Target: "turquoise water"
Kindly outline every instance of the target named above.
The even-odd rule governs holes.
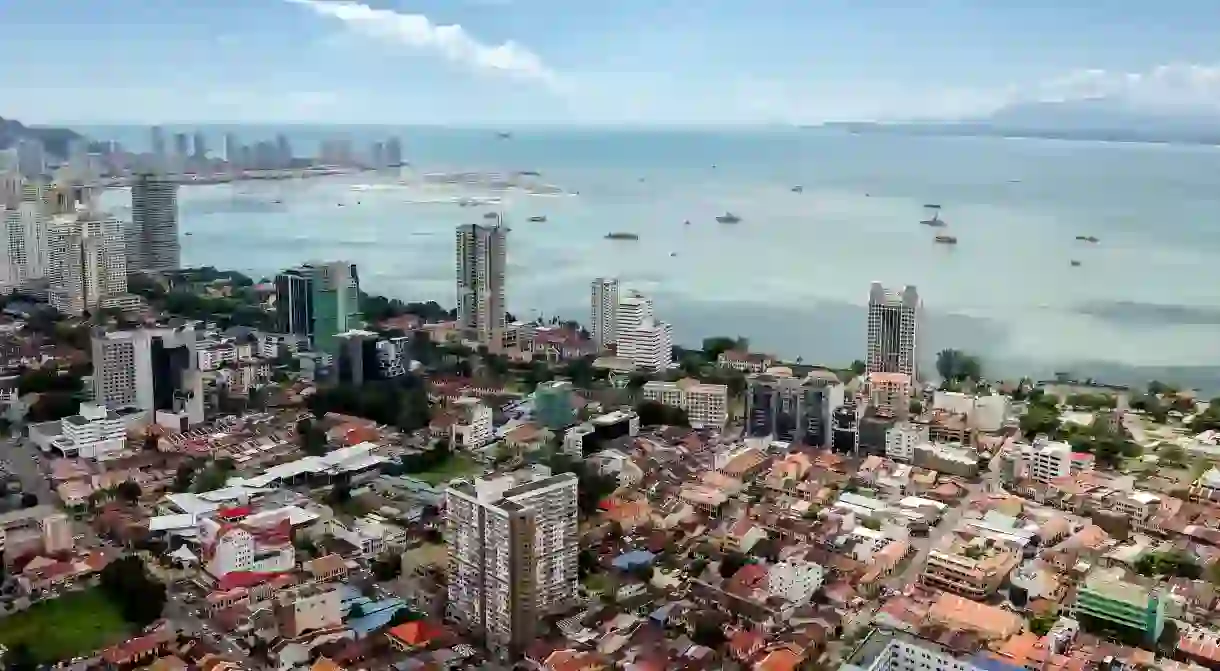
[[[1064,370],[1121,381],[1168,375],[1211,388],[1220,356],[1220,268],[1213,259],[1220,248],[1220,152],[1216,148],[975,138],[928,138],[788,130],[731,131],[519,130],[507,141],[488,130],[346,128],[354,139],[399,134],[412,167],[399,175],[375,174],[280,183],[191,187],[181,193],[184,263],[234,268],[260,275],[312,258],[347,258],[358,263],[368,290],[453,304],[453,226],[478,220],[486,208],[461,208],[449,199],[489,192],[424,188],[419,175],[433,171],[540,171],[542,181],[580,195],[548,196],[509,193],[501,206],[510,222],[508,301],[518,316],[559,313],[587,320],[588,281],[597,275],[615,275],[655,296],[661,316],[674,323],[679,341],[692,342],[712,333],[748,335],[756,348],[820,362],[839,363],[862,357],[868,283],[917,284],[925,302],[924,358],[949,345],[983,353],[996,371],[1007,374]],[[957,247],[933,245],[934,230],[919,225],[925,203],[940,203]],[[329,130],[301,128],[289,134],[301,154]],[[636,243],[602,240],[607,231],[636,231]],[[743,217],[738,225],[719,225],[713,218],[728,210]],[[144,131],[111,129],[136,147]],[[1101,238],[1097,245],[1074,241],[1077,234]],[[247,142],[272,132],[244,131]],[[127,196],[114,191],[107,198],[120,205]],[[545,224],[526,221],[545,214]]]

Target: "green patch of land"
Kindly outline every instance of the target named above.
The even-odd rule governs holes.
[[[0,643],[10,649],[22,643],[28,646],[37,662],[48,663],[90,653],[123,640],[128,635],[128,627],[116,606],[109,601],[99,589],[94,588],[38,603],[25,611],[0,619]]]
[[[463,454],[451,454],[448,458],[427,471],[410,474],[408,476],[422,480],[434,486],[445,483],[452,479],[466,476],[476,472],[480,469],[479,464],[472,458]]]

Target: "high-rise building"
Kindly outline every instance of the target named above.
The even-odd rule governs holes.
[[[20,202],[8,207],[0,206],[6,254],[2,258],[6,267],[4,271],[5,280],[18,288],[29,288],[31,282],[38,282],[46,278],[48,258],[48,228],[49,218],[45,201],[45,185],[36,181],[28,181],[23,186]]]
[[[370,148],[369,167],[379,169],[385,167],[385,146],[383,142],[378,141],[373,143]]]
[[[834,414],[844,404],[844,387],[833,373],[814,370],[802,380],[792,376],[787,369],[777,368],[747,377],[746,408],[746,435],[753,437],[773,436],[778,440],[820,447],[829,447],[833,439]]]
[[[285,135],[281,134],[276,136],[276,154],[279,167],[290,167],[294,159],[293,151],[289,140]]]
[[[577,478],[571,473],[552,475],[542,466],[487,480],[455,481],[446,489],[445,513],[449,551],[448,582],[448,614],[485,642],[487,649],[501,661],[517,658],[537,635],[540,617],[569,606],[576,594],[578,542],[577,513]]]
[[[133,408],[178,416],[182,425],[191,426],[203,422],[202,375],[198,369],[197,340],[194,328],[190,325],[172,328],[147,328],[117,331],[95,330],[92,339],[95,401],[111,409]]]
[[[915,286],[906,286],[900,291],[888,290],[877,282],[871,284],[868,309],[868,340],[866,372],[903,373],[913,380],[917,380],[917,333],[919,325],[920,301]]]
[[[397,136],[387,139],[385,150],[385,155],[387,166],[396,168],[403,166],[403,156],[401,140]]]
[[[607,278],[595,278],[591,284],[591,309],[590,332],[593,341],[599,351],[604,349],[608,345],[616,342],[616,317],[619,301],[619,283],[617,279]]]
[[[240,160],[241,146],[240,142],[235,134],[230,132],[225,134],[224,139],[224,149],[225,159],[230,165],[230,167],[242,167],[238,164]]]
[[[505,281],[507,229],[500,224],[489,226],[472,224],[459,226],[456,232],[456,275],[458,327],[472,333],[479,342],[494,348],[500,347],[505,325],[506,312],[505,297]]]
[[[312,284],[313,268],[306,265],[301,267],[288,269],[276,275],[275,282],[276,297],[275,306],[277,330],[282,333],[289,333],[300,336],[313,337],[313,301]]]
[[[176,133],[174,136],[174,157],[176,165],[180,166],[182,162],[191,155],[190,148],[190,137],[185,133]]]
[[[78,215],[62,215],[57,218],[49,234],[48,294],[50,305],[65,315],[79,316],[87,310],[95,311],[104,306],[106,299],[120,296],[127,293],[126,260],[122,222],[111,215],[92,212],[83,212]]]
[[[336,336],[364,325],[360,308],[360,291],[359,278],[356,265],[345,261],[330,262],[309,264],[312,269],[311,293],[313,332],[313,346],[318,351],[334,355],[338,343]]]
[[[164,131],[160,126],[153,126],[150,130],[150,150],[154,160],[153,166],[158,169],[165,169],[165,165],[167,156],[167,149]]]
[[[197,159],[206,159],[208,151],[207,146],[207,140],[205,134],[201,131],[195,131],[193,138],[193,157]]]
[[[675,382],[651,381],[646,383],[641,390],[643,399],[679,408],[685,411],[692,427],[722,429],[728,418],[728,386],[721,384],[704,384],[694,378],[687,378]]]
[[[616,305],[614,322],[615,330],[615,342],[619,342],[623,333],[627,330],[636,328],[654,316],[652,300],[637,291],[629,291],[620,297]]]
[[[42,179],[47,172],[47,160],[45,148],[42,142],[36,139],[24,138],[17,143],[18,171],[28,179]]]
[[[909,413],[909,407],[912,396],[912,382],[910,376],[902,373],[869,373],[866,379],[868,387],[870,406],[878,416],[906,421]]]
[[[335,368],[338,382],[358,386],[381,377],[381,363],[377,345],[378,334],[362,330],[350,330],[336,336]]]
[[[178,221],[177,183],[160,175],[145,173],[137,176],[132,188],[132,222],[126,236],[128,270],[132,272],[167,272],[177,270],[181,267],[181,252]]]
[[[617,347],[617,356],[630,362],[637,368],[655,372],[662,372],[668,369],[672,362],[673,339],[671,324],[658,321],[652,317],[648,317],[640,325],[626,329],[620,329]]]

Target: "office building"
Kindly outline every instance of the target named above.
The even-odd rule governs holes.
[[[95,330],[92,339],[92,349],[94,368],[94,397],[97,403],[114,410],[133,408],[155,412],[159,423],[172,422],[176,419],[178,424],[193,426],[203,421],[202,376],[198,368],[196,333],[191,325],[172,328],[147,328],[118,331]]]
[[[914,424],[907,422],[901,422],[889,428],[886,432],[885,456],[896,461],[911,463],[914,459],[916,446],[929,442],[929,430],[926,424]]]
[[[549,429],[560,429],[572,425],[576,420],[576,409],[574,405],[574,394],[572,382],[556,380],[538,383],[534,393],[534,419]]]
[[[174,153],[175,167],[180,169],[183,162],[191,155],[190,146],[190,139],[186,133],[176,133],[174,136]]]
[[[137,176],[132,186],[132,222],[126,236],[128,271],[154,273],[175,271],[181,268],[181,254],[178,219],[177,182],[149,172]]]
[[[875,282],[871,284],[868,308],[868,339],[866,373],[902,373],[917,381],[917,353],[916,349],[921,307],[917,291],[914,286],[906,286],[900,291],[888,290],[879,283]]]
[[[859,450],[859,412],[854,403],[846,402],[832,413],[831,436],[831,448],[835,453],[856,454]]]
[[[30,138],[23,138],[18,141],[16,146],[17,154],[18,171],[27,179],[41,179],[47,174],[47,157],[44,145],[41,141]]]
[[[388,379],[405,375],[410,367],[411,363],[410,352],[410,340],[406,337],[400,336],[379,340],[376,344],[377,354],[382,378]]]
[[[1121,567],[1094,569],[1077,589],[1074,616],[1082,621],[1093,620],[1116,629],[1138,633],[1146,644],[1155,645],[1164,631],[1165,621],[1165,600],[1158,589],[1134,581],[1138,576],[1127,579]]]
[[[403,164],[403,155],[401,139],[396,136],[388,139],[385,146],[385,158],[387,166],[392,168],[401,167]]]
[[[337,348],[335,364],[338,382],[357,386],[381,378],[381,362],[377,346],[378,342],[378,334],[361,330],[350,330],[336,336]]]
[[[279,332],[312,338],[313,332],[313,293],[312,284],[313,268],[307,265],[296,268],[287,269],[275,276],[275,303],[276,327]]]
[[[618,299],[614,318],[615,338],[614,342],[618,342],[625,331],[637,328],[654,317],[653,306],[651,299],[636,291],[628,291]]]
[[[832,441],[832,425],[834,414],[844,403],[844,387],[833,373],[817,370],[811,371],[803,380],[793,377],[791,370],[785,367],[773,367],[762,373],[748,376],[746,395],[746,435],[752,437],[773,437],[777,440],[829,448]]]
[[[619,283],[617,279],[607,278],[595,278],[591,284],[591,307],[590,334],[593,342],[599,351],[605,350],[606,346],[616,342],[616,314],[619,302]]]
[[[41,528],[43,540],[43,550],[45,555],[52,555],[57,553],[71,551],[74,546],[74,534],[71,520],[64,513],[56,513],[41,519]]]
[[[105,461],[119,456],[126,446],[127,440],[127,423],[117,413],[100,405],[89,403],[82,403],[77,414],[61,419],[60,435],[51,440],[51,447],[66,456],[76,456],[97,461]]]
[[[631,362],[634,367],[652,372],[662,372],[668,369],[672,363],[673,339],[671,325],[649,317],[637,326],[620,330],[617,345],[617,357]]]
[[[728,386],[719,384],[704,384],[694,378],[686,378],[676,382],[650,381],[645,384],[641,390],[643,399],[679,408],[685,411],[692,427],[721,429],[728,420]]]
[[[907,420],[912,393],[912,382],[910,376],[902,373],[869,373],[867,379],[869,392],[870,404],[877,416],[902,420]]]
[[[345,261],[331,262],[310,264],[312,269],[310,286],[311,290],[313,337],[314,350],[334,355],[338,343],[336,336],[364,325],[360,308],[360,284],[356,265]]]
[[[226,133],[224,139],[224,149],[225,159],[231,166],[239,162],[241,150],[241,145],[237,137],[234,133]]]
[[[50,223],[45,200],[49,191],[47,185],[38,181],[24,181],[21,186],[17,201],[7,206],[0,204],[0,224],[4,228],[0,232],[4,237],[4,279],[12,287],[25,289],[46,278],[48,261],[48,230]]]
[[[193,151],[192,156],[196,159],[206,159],[208,151],[206,137],[202,131],[195,131],[193,138]]]
[[[1057,478],[1069,476],[1071,472],[1072,448],[1067,442],[1040,440],[1035,441],[1028,456],[1028,471],[1032,479],[1045,484]]]
[[[166,141],[164,131],[160,126],[155,126],[150,129],[150,150],[154,160],[154,166],[158,169],[164,169],[167,152]]]
[[[541,466],[492,479],[454,482],[446,489],[445,516],[449,555],[448,578],[448,615],[482,640],[493,656],[502,662],[519,658],[526,646],[537,638],[539,620],[545,615],[567,608],[576,596],[578,541],[577,477],[570,473],[554,475]]]
[[[278,167],[291,167],[295,157],[289,140],[286,135],[280,134],[276,138],[275,151]]]
[[[456,272],[458,328],[471,332],[477,341],[494,349],[499,349],[505,326],[506,307],[505,300],[505,282],[507,229],[501,225],[487,226],[473,224],[458,226],[456,234]]]
[[[495,436],[493,424],[493,414],[491,408],[475,397],[462,397],[453,402],[453,406],[457,417],[451,429],[451,444],[456,448],[461,448],[471,450],[479,448],[491,442]]]
[[[58,217],[49,234],[50,261],[47,274],[49,303],[64,315],[79,316],[87,311],[92,313],[109,306],[107,302],[125,296],[127,289],[126,259],[122,221],[108,214],[92,212],[82,212],[77,215],[66,215]]]

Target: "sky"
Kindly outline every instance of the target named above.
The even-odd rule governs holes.
[[[977,117],[1011,103],[1109,97],[1140,105],[1220,108],[1220,14],[1212,0],[1021,0],[611,0],[0,0],[0,41],[9,57],[0,71],[0,115],[33,123],[168,123],[203,122],[729,124]]]

